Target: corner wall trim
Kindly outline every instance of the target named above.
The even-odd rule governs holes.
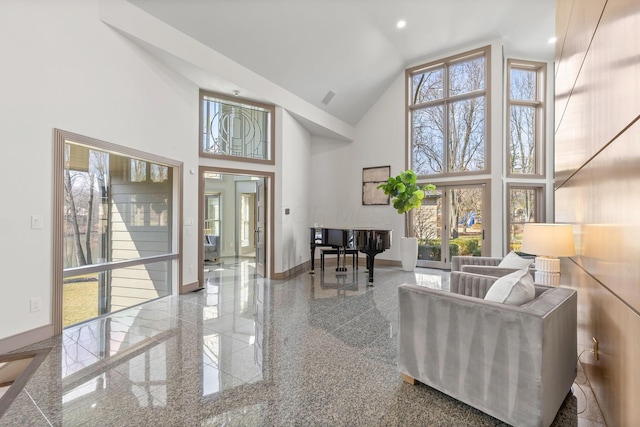
[[[53,324],[50,324],[18,334],[0,340],[0,354],[4,354],[52,337],[53,337]]]
[[[310,269],[310,261],[307,261],[281,273],[273,273],[272,278],[276,280],[286,280],[299,275],[306,271]]]

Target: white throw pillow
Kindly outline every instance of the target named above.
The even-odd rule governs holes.
[[[512,250],[499,264],[498,266],[504,268],[524,269],[529,267],[533,261],[532,259],[526,259],[521,257]]]
[[[521,305],[535,299],[535,291],[534,280],[529,273],[527,268],[525,268],[502,277],[495,281],[486,294],[485,300],[514,305]]]

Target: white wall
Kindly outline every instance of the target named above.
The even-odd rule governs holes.
[[[0,116],[3,141],[3,166],[0,170],[0,187],[4,208],[0,210],[2,241],[0,245],[0,266],[3,272],[3,283],[0,289],[0,339],[51,324],[52,192],[53,128],[58,128],[184,162],[184,217],[197,218],[197,175],[185,171],[197,170],[198,88],[173,72],[168,70],[98,19],[98,2],[90,0],[32,0],[0,2],[0,55],[2,62],[0,69]],[[185,265],[197,263],[197,232],[183,235]],[[43,229],[30,230],[30,215],[43,215]],[[30,314],[29,299],[41,297],[42,310]],[[197,270],[185,269],[183,283],[195,282]]]
[[[315,196],[310,190],[312,177],[309,172],[311,168],[310,159],[311,136],[308,131],[285,110],[279,108],[277,116],[277,127],[282,138],[276,156],[277,166],[275,208],[275,245],[274,264],[275,272],[284,272],[296,266],[309,259],[309,242],[310,212],[311,202]],[[289,208],[289,214],[284,213]]]
[[[310,194],[312,194],[309,216],[309,226],[316,224],[326,227],[366,227],[388,229],[393,229],[394,241],[404,235],[404,218],[388,206],[362,206],[362,168],[391,165],[391,173],[396,174],[404,169],[404,128],[404,74],[402,72],[356,126],[356,137],[353,143],[312,136],[311,157]],[[395,257],[396,249],[392,243],[392,249],[376,256],[378,258],[399,259],[399,253]]]

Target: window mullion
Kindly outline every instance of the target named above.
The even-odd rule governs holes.
[[[487,87],[490,49],[486,47],[407,70],[407,76],[411,90],[407,91],[408,107],[407,111],[411,121],[411,144],[406,145],[412,149],[411,155],[412,165],[420,176],[439,176],[486,173],[489,167],[487,152],[489,125],[478,126],[486,121],[490,105],[488,101],[489,95]],[[420,89],[414,86],[420,81]],[[461,144],[453,145],[457,140]]]

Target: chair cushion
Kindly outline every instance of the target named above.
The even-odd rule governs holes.
[[[502,268],[510,268],[521,269],[528,268],[534,260],[526,259],[521,257],[512,250],[499,264],[498,266]]]
[[[502,277],[495,281],[488,291],[484,299],[486,300],[513,305],[521,305],[527,303],[535,298],[535,291],[534,280],[529,273],[527,267]]]

